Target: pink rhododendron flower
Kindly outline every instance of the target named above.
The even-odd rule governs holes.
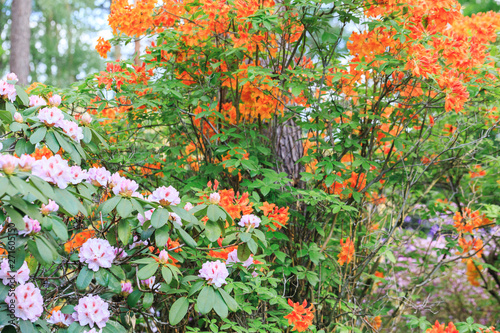
[[[48,107],[40,109],[37,118],[47,126],[49,127],[56,126],[54,125],[60,126],[60,123],[64,120],[64,116],[61,110],[55,107],[51,107],[49,109]]]
[[[41,212],[43,215],[47,215],[53,212],[54,212],[58,211],[59,207],[57,203],[54,201],[50,199],[47,205],[43,204],[42,203]]]
[[[187,212],[188,211],[193,208],[195,207],[189,202],[185,204],[184,208]]]
[[[182,226],[182,220],[180,216],[175,213],[169,213],[169,219],[174,222],[180,226]]]
[[[122,281],[121,284],[121,292],[125,295],[127,295],[133,292],[133,288],[131,282],[127,281]]]
[[[129,179],[123,178],[122,178],[120,182],[115,186],[114,186],[112,190],[115,195],[120,195],[126,197],[131,197],[134,192],[138,189],[139,185],[134,181]]]
[[[24,216],[23,220],[25,223],[25,228],[26,229],[18,231],[19,235],[28,235],[33,233],[37,233],[41,231],[41,227],[39,221],[34,219],[32,219],[28,216]]]
[[[142,241],[136,236],[134,236],[133,241],[133,242],[130,246],[129,244],[129,249],[132,249],[138,246],[147,246],[148,244],[148,242],[146,241]]]
[[[87,181],[91,183],[96,186],[105,186],[107,185],[109,180],[110,180],[111,174],[109,171],[102,167],[98,168],[90,168],[88,171],[88,176]]]
[[[245,227],[251,226],[254,228],[255,228],[259,227],[261,220],[260,218],[252,214],[248,214],[250,215],[243,215],[238,225]]]
[[[4,285],[10,285],[12,277],[15,282],[21,284],[25,284],[29,280],[30,276],[30,271],[25,260],[23,264],[15,273],[11,271],[8,259],[4,258],[0,265],[0,277]]]
[[[13,117],[14,121],[18,122],[19,123],[23,123],[23,121],[24,121],[22,116],[19,112],[15,112]]]
[[[227,258],[226,263],[229,267],[231,265],[229,264],[241,262],[243,266],[243,267],[247,268],[251,265],[253,264],[253,258],[251,255],[246,261],[242,262],[238,259],[237,253],[237,249],[234,250],[228,254],[228,260]]]
[[[94,271],[98,271],[100,267],[107,268],[111,268],[112,263],[116,256],[113,247],[109,243],[107,239],[103,239],[92,238],[88,240],[81,246],[79,254],[80,262],[88,264],[88,268]]]
[[[115,248],[114,251],[115,256],[118,258],[126,258],[128,255],[125,251],[124,249],[120,248]]]
[[[53,106],[59,106],[61,104],[62,100],[61,96],[57,94],[55,94],[49,98],[49,104]]]
[[[163,264],[167,264],[169,259],[169,255],[167,250],[164,249],[160,251],[159,256],[159,262]]]
[[[160,284],[155,284],[156,277],[154,276],[153,276],[146,280],[142,280],[139,282],[145,286],[150,289],[155,289],[159,288]]]
[[[124,178],[125,177],[121,177],[119,173],[117,171],[116,173],[112,174],[109,179],[108,183],[108,187],[111,188],[113,188],[119,184]]]
[[[82,125],[89,125],[92,121],[92,117],[89,113],[85,112],[81,117],[80,120]]]
[[[0,95],[2,98],[6,98],[10,100],[11,102],[15,102],[17,95],[17,93],[15,89],[15,86],[3,80],[0,80]]]
[[[79,143],[83,138],[84,137],[82,128],[78,127],[78,124],[72,121],[68,120],[61,120],[58,124],[68,136],[72,138],[75,141]]]
[[[109,304],[96,295],[96,296],[89,295],[80,299],[78,304],[74,308],[75,311],[72,316],[82,326],[89,325],[91,329],[95,325],[101,328],[106,327],[106,323],[109,319],[110,315],[109,309],[108,311]]]
[[[33,164],[36,160],[35,158],[29,155],[25,154],[22,154],[18,161],[18,167],[20,171],[27,172],[31,171]]]
[[[200,274],[198,276],[206,279],[209,284],[213,284],[217,287],[221,287],[222,285],[227,283],[225,279],[229,276],[229,274],[225,264],[218,260],[214,262],[209,261],[204,263],[199,271]]]
[[[144,217],[143,215],[139,213],[137,216],[137,217],[139,221],[141,226],[147,221],[150,221],[151,219],[151,217],[154,211],[154,209],[151,209],[144,212]]]
[[[32,174],[39,177],[44,180],[48,182],[52,183],[63,189],[67,187],[69,182],[73,180],[71,173],[71,169],[68,164],[68,161],[64,160],[58,155],[54,155],[47,159],[44,155],[41,159],[34,162],[32,168]]]
[[[30,107],[39,106],[43,106],[47,105],[46,101],[41,96],[35,95],[33,95],[29,97],[29,105]]]
[[[13,296],[7,296],[5,300],[6,304],[14,304],[14,315],[18,318],[25,320],[29,320],[32,322],[36,322],[41,315],[43,311],[43,299],[41,295],[40,290],[36,288],[34,284],[30,282],[31,283],[21,284],[15,288]]]
[[[16,74],[12,72],[8,74],[7,73],[6,79],[12,81],[16,81],[17,83],[18,79],[18,78]]]
[[[153,202],[157,202],[164,206],[172,205],[176,205],[180,203],[180,200],[179,193],[176,189],[171,186],[167,187],[163,186],[154,191],[148,198],[149,201]]]
[[[209,202],[212,204],[218,204],[220,201],[220,197],[219,193],[211,193],[209,198]]]
[[[5,174],[9,175],[13,173],[18,165],[19,161],[19,159],[18,158],[14,156],[9,154],[4,154],[6,155],[0,155],[0,168]]]
[[[65,314],[63,313],[59,310],[55,310],[54,312],[53,310],[50,316],[47,320],[48,323],[53,324],[59,327],[67,327],[71,325],[74,321],[73,317],[69,314]]]
[[[86,170],[82,170],[81,167],[77,166],[72,166],[70,169],[71,178],[70,182],[73,184],[78,184],[85,180],[87,180],[88,176],[88,175]]]

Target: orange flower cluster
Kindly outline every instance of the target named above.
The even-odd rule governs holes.
[[[246,192],[240,195],[239,191],[236,194],[232,188],[228,190],[219,190],[220,200],[219,205],[225,209],[230,215],[234,219],[241,218],[242,215],[247,215],[253,212],[252,204],[249,200],[249,194],[250,193]]]
[[[447,326],[445,324],[441,324],[437,321],[436,321],[433,327],[430,328],[426,330],[426,333],[459,333],[459,332],[451,321]]]
[[[107,58],[107,54],[111,49],[111,45],[109,41],[105,40],[101,37],[99,37],[97,41],[97,44],[95,48],[99,54],[102,58]]]
[[[267,224],[268,231],[273,230],[278,230],[282,228],[282,227],[286,225],[289,219],[289,207],[283,207],[279,208],[274,204],[270,204],[264,201],[263,206],[259,207],[263,212],[264,216],[268,217],[271,221],[274,228]]]
[[[380,316],[377,316],[371,319],[367,319],[367,320],[371,327],[372,328],[377,331],[381,328],[382,324],[382,321]]]
[[[211,250],[208,255],[212,257],[221,259],[225,260],[229,259],[228,258],[229,253],[238,248],[237,246],[233,246],[225,248],[217,251]]]
[[[483,250],[483,241],[480,239],[476,238],[472,238],[472,240],[468,241],[463,237],[460,237],[458,241],[459,246],[462,248],[462,252],[457,252],[457,254],[464,255],[468,255],[470,251],[472,251],[479,257],[481,257]]]
[[[471,178],[471,179],[479,177],[482,177],[486,175],[486,171],[482,169],[483,168],[479,165],[475,165],[477,166],[474,166],[475,171],[470,171],[469,174]]]
[[[124,34],[131,37],[138,37],[144,34],[154,23],[153,14],[157,0],[138,0],[134,1],[134,4],[130,4],[128,0],[113,0],[110,8],[111,12],[108,18],[108,22],[112,29],[114,34]]]
[[[79,250],[80,247],[89,239],[95,236],[95,231],[90,229],[86,229],[76,234],[69,240],[64,244],[64,250],[68,253],[69,253],[75,250]]]
[[[124,66],[121,65],[117,62],[108,62],[106,65],[106,71],[102,71],[96,76],[97,82],[99,86],[103,86],[109,90],[113,87],[111,86],[116,86],[116,90],[121,91],[121,86],[126,83],[127,84],[140,84],[147,85],[149,79],[153,74],[153,69],[146,70],[145,64],[138,66],[132,65],[132,67]]]
[[[471,258],[467,259],[467,266],[466,275],[469,282],[472,286],[480,286],[480,280],[479,282],[480,276],[480,270],[482,270],[482,266],[477,266],[477,268],[473,261]]]
[[[45,146],[44,145],[41,149],[37,148],[36,148],[34,153],[31,154],[31,156],[38,160],[42,159],[42,157],[50,158],[54,154]]]
[[[473,212],[469,208],[465,208],[463,216],[458,210],[454,215],[453,220],[455,221],[454,226],[460,234],[465,233],[474,233],[474,230],[483,226],[492,223],[484,214],[481,215],[477,210]]]
[[[299,332],[303,332],[307,330],[312,323],[314,317],[313,310],[314,312],[313,305],[307,308],[307,302],[305,299],[302,304],[298,303],[300,302],[294,303],[288,298],[288,304],[293,308],[292,312],[283,317],[288,320],[289,325],[293,325],[294,326],[292,330]]]
[[[348,237],[345,241],[343,240],[340,241],[341,251],[338,255],[338,262],[340,266],[343,266],[345,262],[346,263],[349,264],[352,260],[355,253],[354,244],[350,239],[350,237]]]

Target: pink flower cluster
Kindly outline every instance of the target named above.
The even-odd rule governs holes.
[[[88,178],[87,173],[78,166],[74,166],[70,167],[67,160],[62,159],[60,155],[54,155],[47,159],[44,155],[41,159],[34,162],[32,166],[32,174],[48,182],[56,185],[62,189],[66,188],[70,184],[78,184]]]
[[[31,95],[29,98],[29,105],[30,107],[41,106],[46,106],[47,104],[45,100],[41,96],[37,95]]]
[[[112,190],[115,195],[118,195],[126,197],[132,197],[137,190],[138,190],[139,186],[135,181],[121,177],[120,178],[117,183],[113,186]]]
[[[2,98],[6,98],[13,102],[16,100],[17,94],[16,90],[14,85],[7,82],[8,81],[0,80],[0,95]],[[17,76],[14,75],[16,74],[11,73],[7,76],[7,80],[12,80],[8,78],[10,77],[13,78],[12,74],[15,76],[15,80],[17,81]]]
[[[25,228],[26,229],[18,231],[19,235],[28,235],[40,232],[41,228],[40,224],[38,220],[32,219],[28,216],[24,216],[23,220],[25,223]]]
[[[81,326],[89,325],[91,329],[96,325],[97,327],[102,328],[106,326],[106,324],[110,317],[110,313],[108,309],[109,305],[97,295],[95,296],[90,295],[79,299],[79,304],[74,307],[75,311],[72,316],[75,321],[78,321]]]
[[[112,247],[106,239],[101,239],[91,238],[82,245],[80,249],[79,256],[80,262],[88,264],[88,268],[94,271],[98,271],[100,267],[107,268],[111,268],[112,263],[116,256],[114,247]]]
[[[226,278],[230,275],[226,267],[225,263],[218,260],[214,262],[205,262],[202,267],[199,271],[199,277],[205,278],[208,283],[217,286],[215,287],[220,287],[224,284],[226,284]]]
[[[54,201],[50,199],[49,200],[47,205],[43,204],[42,203],[41,212],[44,215],[48,215],[53,212],[57,212],[59,208],[59,205]]]
[[[69,314],[65,314],[63,313],[59,310],[55,310],[54,312],[53,310],[50,316],[47,320],[47,322],[55,325],[61,327],[67,327],[71,325],[74,321],[73,317]]]
[[[180,201],[179,193],[174,187],[170,186],[167,187],[163,186],[161,187],[156,189],[147,199],[151,202],[156,202],[162,205],[162,206],[175,205],[179,204],[181,200]]]
[[[39,110],[37,118],[47,126],[52,128],[53,126],[61,128],[66,134],[74,140],[79,143],[82,138],[83,140],[83,132],[82,128],[78,126],[78,124],[72,121],[68,120],[64,120],[64,115],[62,111],[56,107],[47,107]]]
[[[121,284],[121,290],[122,294],[127,295],[133,292],[133,287],[131,283],[132,282],[126,281],[122,281]]]
[[[30,276],[30,271],[27,265],[26,260],[23,264],[15,273],[11,271],[8,259],[3,259],[0,265],[0,279],[2,279],[3,284],[8,285],[12,283],[12,279],[17,283],[21,284],[25,284],[29,280]]]
[[[7,296],[5,300],[6,304],[14,304],[14,315],[18,318],[25,320],[29,320],[32,322],[36,322],[41,315],[43,311],[43,299],[41,295],[40,290],[36,288],[34,284],[30,282],[31,283],[22,284],[16,287],[12,296]]]
[[[248,214],[250,215],[243,215],[239,223],[237,224],[243,227],[251,227],[255,228],[259,227],[261,220],[260,218],[252,214]]]

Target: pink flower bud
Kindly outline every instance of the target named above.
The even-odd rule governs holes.
[[[53,106],[58,106],[60,105],[62,100],[60,95],[56,94],[53,95],[53,96],[49,98],[49,104]]]
[[[159,262],[163,264],[167,264],[169,259],[169,257],[168,252],[164,249],[160,251],[159,258]]]
[[[89,125],[92,121],[93,120],[91,115],[88,113],[86,112],[81,116],[80,121],[81,119],[81,124],[84,125]]]
[[[56,202],[50,199],[47,205],[43,204],[42,203],[41,212],[43,215],[47,215],[51,213],[51,212],[55,212],[58,211],[59,207]]]
[[[23,123],[23,119],[22,115],[18,112],[15,112],[14,116],[14,120],[19,123]]]
[[[217,193],[211,193],[209,198],[209,202],[212,204],[218,204],[220,201],[220,195]]]

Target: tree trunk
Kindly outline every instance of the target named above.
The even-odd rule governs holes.
[[[305,171],[304,167],[301,163],[297,163],[298,160],[303,157],[304,150],[302,138],[303,138],[300,126],[296,125],[293,119],[289,119],[285,123],[277,125],[272,136],[272,140],[275,150],[276,157],[279,163],[277,172],[285,172],[292,181],[292,186],[301,188],[300,176],[301,172]]]
[[[30,70],[30,38],[31,34],[29,21],[32,9],[32,0],[13,0],[11,10],[11,33],[10,40],[11,44],[10,55],[10,70],[18,75],[19,83],[24,85],[28,83],[28,77]]]

